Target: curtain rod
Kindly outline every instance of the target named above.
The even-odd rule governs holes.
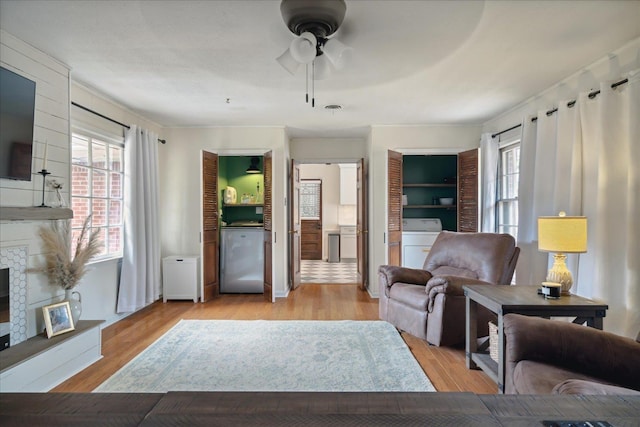
[[[628,82],[628,78],[626,78],[622,80],[611,84],[611,88],[614,89],[621,85],[626,83]],[[592,92],[591,91],[588,95],[589,99],[593,99],[594,98],[599,94],[601,93],[600,89]],[[572,100],[567,103],[567,108],[572,108],[575,104],[577,100]],[[558,111],[557,107],[553,109],[546,112],[546,115],[549,116]],[[537,121],[538,117],[534,117],[530,120],[533,122]]]
[[[512,130],[516,129],[522,126],[522,124],[518,124],[512,127],[496,133],[491,135],[492,138],[494,138]]]
[[[71,103],[72,105],[84,110],[111,122],[119,125],[128,129],[130,129],[130,126],[120,122],[116,120],[102,114],[86,107],[77,103],[72,101]],[[163,143],[161,144],[166,144],[166,140],[158,138],[158,142]]]

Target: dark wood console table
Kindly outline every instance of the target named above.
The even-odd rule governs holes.
[[[516,395],[477,395],[470,393],[404,392],[300,392],[170,392],[165,394],[143,393],[0,393],[0,417],[3,427],[16,426],[133,426],[252,426],[273,427],[300,426],[310,427],[321,426],[442,426],[469,427],[484,426],[543,426],[542,421],[554,420],[573,421],[606,421],[616,426],[633,426],[640,418],[640,396]]]
[[[563,296],[558,299],[546,299],[537,293],[539,286],[522,286],[472,285],[474,286],[462,286],[466,297],[466,364],[469,369],[480,368],[496,382],[500,393],[504,393],[504,376],[505,372],[504,353],[504,335],[503,318],[505,314],[511,313],[548,318],[553,317],[574,317],[573,323],[584,324],[599,329],[603,328],[603,322],[608,306],[586,298],[575,295]],[[478,351],[477,332],[477,310],[478,304],[497,314],[498,318],[498,362],[493,361],[487,351]]]

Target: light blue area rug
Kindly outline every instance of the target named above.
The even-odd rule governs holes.
[[[181,320],[180,322],[106,381],[93,391],[98,392],[232,391],[436,391],[394,327],[384,321],[277,321]]]

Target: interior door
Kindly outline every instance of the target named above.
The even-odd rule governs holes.
[[[305,180],[301,180],[298,203],[301,221],[300,235],[301,257],[302,260],[322,260],[322,240],[323,236],[322,215],[322,180]]]
[[[473,149],[458,154],[458,198],[457,202],[458,208],[458,221],[457,227],[459,232],[477,232],[479,223],[479,149]]]
[[[299,208],[300,192],[300,187],[301,183],[300,176],[300,166],[295,160],[291,160],[290,187],[290,193],[289,197],[290,203],[290,219],[289,239],[290,271],[291,285],[292,289],[298,288],[301,283],[301,247],[300,243],[301,227],[301,220]]]
[[[273,279],[272,260],[273,244],[272,197],[272,185],[273,181],[272,176],[272,153],[268,152],[263,155],[264,177],[264,189],[263,212],[264,242],[264,286],[263,284],[264,297],[266,301],[275,302],[275,298],[273,292]]]
[[[204,302],[219,296],[219,255],[219,244],[218,240],[219,232],[217,187],[218,179],[218,155],[213,153],[202,151],[202,192],[202,210],[201,233],[201,270],[202,274],[201,289],[201,301]]]
[[[388,222],[387,227],[388,265],[401,266],[402,219],[402,155],[403,154],[389,150],[388,155]]]
[[[364,159],[360,159],[357,168],[356,178],[357,182],[357,216],[356,220],[357,248],[357,278],[360,290],[365,290],[368,285],[368,241],[367,188],[367,175],[365,167]]]

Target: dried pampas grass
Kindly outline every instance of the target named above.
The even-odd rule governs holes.
[[[50,284],[61,288],[65,290],[69,290],[74,288],[87,271],[86,267],[89,261],[101,251],[102,243],[99,238],[100,228],[90,232],[90,225],[91,214],[85,219],[72,260],[71,255],[71,243],[70,221],[54,221],[50,227],[41,227],[39,233],[43,243],[45,266],[32,270],[44,273],[48,276]]]

